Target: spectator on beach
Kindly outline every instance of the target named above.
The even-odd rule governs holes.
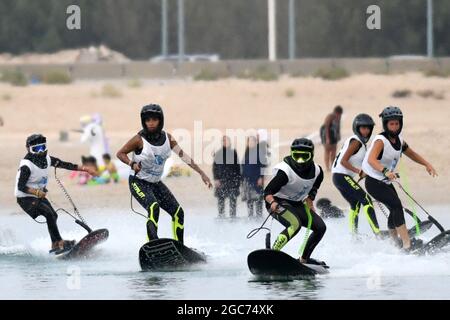
[[[249,217],[253,217],[255,212],[257,217],[262,217],[263,201],[263,170],[264,166],[261,160],[260,148],[256,136],[251,136],[247,138],[247,144],[243,161],[241,166],[242,170],[243,201],[247,203],[248,215]]]
[[[336,156],[337,144],[341,140],[340,129],[340,125],[341,117],[343,113],[343,108],[339,105],[334,108],[333,112],[327,115],[323,124],[320,129],[320,133],[321,141],[324,146],[324,157],[325,165],[327,172],[331,171],[331,165],[334,160]]]
[[[224,217],[225,199],[229,197],[230,209],[230,217],[236,217],[236,200],[240,193],[240,180],[241,182],[240,166],[237,153],[231,146],[230,138],[224,135],[223,140],[223,147],[214,154],[213,173],[215,188],[215,195],[218,199],[218,207],[219,217]]]
[[[108,184],[112,179],[116,184],[119,180],[119,175],[117,169],[115,165],[111,160],[111,155],[107,153],[105,154],[104,154],[102,158],[103,158],[104,165],[100,167],[100,175]]]

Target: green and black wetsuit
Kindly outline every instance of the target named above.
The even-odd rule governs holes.
[[[300,248],[302,258],[306,260],[310,258],[313,251],[322,238],[326,231],[326,226],[322,218],[309,208],[303,201],[308,197],[313,201],[323,180],[323,172],[322,168],[312,162],[307,166],[299,166],[293,161],[291,157],[286,157],[283,162],[275,166],[276,173],[265,189],[265,196],[272,194],[281,207],[279,214],[272,214],[274,218],[286,227],[278,236],[272,247],[275,250],[281,250],[286,244],[290,240],[300,231],[301,225],[313,231],[302,248]],[[266,201],[266,208],[270,213],[270,205]]]
[[[130,175],[129,180],[129,185],[130,191],[133,196],[146,210],[148,214],[147,227],[148,240],[153,240],[158,238],[157,232],[160,207],[168,212],[172,217],[173,235],[174,239],[183,242],[184,226],[184,211],[174,196],[161,180],[164,168],[165,161],[170,157],[171,149],[168,134],[163,131],[157,134],[150,135],[143,130],[138,134],[142,138],[143,146],[142,150],[136,150],[133,155],[133,162],[140,164],[142,169],[135,175]]]

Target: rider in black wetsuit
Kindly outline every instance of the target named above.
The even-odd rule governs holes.
[[[208,177],[180,147],[175,139],[168,133],[163,130],[164,124],[164,116],[162,108],[154,103],[143,107],[140,114],[142,129],[117,152],[117,157],[124,163],[130,166],[135,173],[129,177],[129,185],[130,191],[134,198],[145,208],[148,214],[147,227],[148,240],[153,240],[158,238],[157,233],[160,207],[171,215],[172,219],[173,233],[174,239],[183,243],[184,237],[184,212],[177,200],[167,187],[161,180],[165,162],[170,157],[172,150],[186,163],[193,169],[199,173],[204,183],[211,189],[212,185]],[[128,158],[128,153],[132,153],[132,159]]]
[[[403,126],[403,114],[399,107],[389,106],[383,110],[379,116],[381,117],[384,131],[375,137],[370,146],[363,161],[362,168],[364,172],[367,176],[365,182],[367,192],[374,198],[382,203],[389,209],[388,226],[390,234],[396,242],[400,236],[402,248],[406,251],[413,250],[422,246],[422,241],[419,239],[410,239],[405,222],[403,208],[401,201],[392,183],[397,178],[395,170],[403,153],[414,162],[423,165],[431,176],[437,176],[436,171],[430,163],[411,148],[403,139],[401,134]]]
[[[371,228],[375,235],[382,236],[379,226],[371,198],[367,194],[358,183],[363,176],[364,178],[364,173],[361,168],[367,149],[367,143],[369,142],[375,124],[372,118],[367,114],[358,114],[355,118],[352,126],[354,134],[346,139],[341,149],[334,162],[332,169],[332,181],[335,186],[350,205],[350,221],[351,231],[356,233],[358,228],[358,217],[360,209],[364,212]]]
[[[303,248],[300,251],[301,256],[299,259],[301,263],[326,264],[311,258],[311,254],[324,235],[326,230],[326,225],[320,216],[316,214],[313,204],[313,201],[323,180],[323,171],[321,167],[313,162],[314,150],[314,146],[311,140],[304,138],[295,139],[291,146],[291,155],[284,158],[284,161],[275,166],[276,173],[265,189],[264,195],[267,209],[273,217],[286,227],[278,236],[272,248],[275,250],[281,250],[286,244],[291,239],[297,234],[302,225],[313,231]]]
[[[50,252],[59,253],[72,247],[75,243],[75,241],[62,240],[57,224],[57,214],[47,199],[46,200],[48,177],[50,167],[60,168],[68,170],[81,171],[85,171],[93,175],[95,174],[89,168],[66,162],[60,160],[47,154],[47,142],[45,137],[40,134],[33,134],[27,138],[26,147],[28,152],[25,157],[21,160],[16,179],[15,194],[18,203],[23,210],[34,219],[41,215],[45,217],[52,243]]]

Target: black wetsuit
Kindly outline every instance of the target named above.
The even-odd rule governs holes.
[[[283,209],[278,214],[272,214],[273,217],[287,228],[281,232],[273,246],[273,250],[279,250],[300,231],[301,226],[307,226],[311,223],[310,228],[313,232],[309,237],[305,245],[302,255],[302,259],[309,259],[313,251],[322,238],[326,231],[326,226],[322,218],[313,211],[308,208],[306,204],[301,201],[293,201],[274,196],[275,199]],[[266,187],[264,193],[265,197],[268,195],[275,195],[282,187],[288,183],[289,179],[285,172],[279,170]],[[284,159],[302,179],[313,179],[315,175],[315,166],[313,165],[304,170],[298,170],[289,156]],[[314,200],[324,177],[322,168],[320,168],[320,173],[315,181],[313,186],[308,195],[311,200]],[[266,208],[270,213],[270,205],[266,201]]]
[[[388,208],[390,213],[388,219],[388,228],[392,230],[406,223],[405,221],[402,203],[393,185],[384,182],[373,178],[368,175],[365,180],[365,186],[367,191],[371,196],[382,203]],[[408,145],[405,141],[402,146],[399,139],[397,136],[395,143],[392,143],[386,133],[380,133],[385,136],[391,144],[394,149],[398,150],[402,149],[402,153],[408,149]],[[378,156],[377,159],[381,159],[383,154],[383,149]]]
[[[183,243],[184,239],[184,212],[182,208],[175,197],[163,182],[159,181],[154,183],[135,177],[137,176],[130,175],[129,180],[129,187],[132,195],[142,206],[147,211],[148,215],[147,226],[146,224],[148,240],[154,240],[159,238],[157,234],[160,209],[161,208],[170,214],[172,218],[173,232],[174,239]],[[151,134],[142,130],[139,135],[154,146],[162,146],[166,141],[166,135],[163,130],[159,133]],[[135,150],[135,154],[140,154],[142,150]]]
[[[47,199],[40,199],[31,196],[29,197],[18,197],[17,201],[21,208],[30,216],[34,219],[41,215],[45,217],[52,242],[61,241],[62,239],[58,229],[57,222],[58,215]],[[18,190],[25,193],[29,192],[26,184],[31,174],[29,167],[23,166],[19,168],[20,172],[18,183]],[[62,161],[60,159],[50,156],[52,167],[60,168],[70,170],[78,170],[78,165]],[[46,157],[38,156],[31,154],[27,154],[25,158],[43,170],[47,167],[47,162]]]
[[[356,232],[358,227],[358,216],[361,206],[366,215],[372,230],[375,234],[380,234],[379,226],[371,198],[368,195],[356,181],[350,176],[345,174],[337,173],[333,173],[332,178],[333,183],[342,195],[347,201],[350,204],[351,210],[350,209],[352,227],[352,231]]]
[[[164,183],[160,181],[155,183],[151,183],[147,181],[138,178],[134,176],[129,176],[129,184],[130,190],[134,198],[145,208],[148,213],[147,230],[148,239],[151,240],[158,239],[157,232],[160,209],[161,208],[171,215],[174,226],[174,239],[183,243],[184,225],[184,212],[183,210],[174,196]]]

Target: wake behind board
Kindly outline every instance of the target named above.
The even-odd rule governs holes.
[[[422,247],[418,250],[414,253],[421,254],[430,254],[435,253],[441,250],[446,248],[450,248],[450,230],[441,233],[436,236]]]
[[[82,258],[88,256],[92,249],[99,244],[107,240],[109,236],[109,231],[106,229],[100,229],[91,232],[83,238],[71,249],[56,256],[59,259],[65,260]]]
[[[262,250],[257,250],[250,253],[247,258],[248,266],[252,274],[259,276],[277,276],[298,277],[305,276],[310,277],[319,274],[325,274],[330,272],[325,267],[317,265],[299,263],[300,261],[281,251],[266,249],[260,249]]]
[[[202,263],[206,262],[206,256],[202,253],[185,246],[180,242],[172,239],[162,238],[160,239],[152,240],[141,247],[139,253],[139,260],[142,271],[176,269],[182,267],[198,263]]]

